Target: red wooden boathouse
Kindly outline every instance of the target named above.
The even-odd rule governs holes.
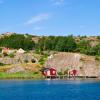
[[[45,68],[42,70],[42,74],[46,77],[56,77],[57,76],[57,72],[55,68]]]

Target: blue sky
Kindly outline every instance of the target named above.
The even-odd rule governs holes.
[[[100,0],[0,0],[0,33],[7,32],[27,33],[38,35],[67,35],[71,34],[76,35],[100,35]]]

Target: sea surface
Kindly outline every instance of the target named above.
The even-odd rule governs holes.
[[[0,83],[0,100],[100,100],[100,81],[88,80],[57,80],[51,80],[53,81],[47,80],[41,80],[37,81],[31,80],[1,80]]]

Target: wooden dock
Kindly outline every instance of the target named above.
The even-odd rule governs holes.
[[[62,75],[56,75],[58,76],[50,75],[52,76],[47,76],[44,78],[49,79],[84,79],[95,78],[99,78],[96,76],[74,76]]]

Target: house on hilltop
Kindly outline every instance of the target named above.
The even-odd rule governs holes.
[[[16,50],[14,49],[10,49],[6,47],[3,47],[2,50],[2,54],[10,54],[16,52]]]
[[[20,54],[21,54],[25,53],[25,49],[24,51],[21,47],[18,51],[17,49],[17,53]]]
[[[6,54],[9,52],[9,48],[4,47],[3,49],[2,47],[2,54],[6,53],[4,54]]]

